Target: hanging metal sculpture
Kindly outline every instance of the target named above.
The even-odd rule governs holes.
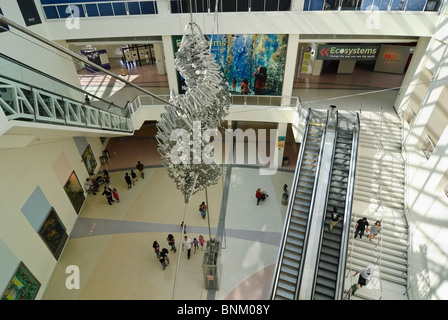
[[[215,159],[205,158],[206,153],[213,156],[213,151],[204,153],[210,146],[209,136],[221,128],[221,124],[228,113],[230,102],[230,94],[226,83],[223,78],[222,73],[211,52],[209,40],[195,23],[191,22],[187,26],[175,59],[175,65],[180,74],[184,78],[186,90],[184,94],[177,94],[172,91],[170,98],[171,105],[165,107],[166,112],[161,115],[161,121],[157,123],[158,132],[156,136],[158,143],[158,151],[161,155],[163,164],[168,170],[169,174],[183,194],[187,204],[192,195],[210,185],[214,184],[223,173],[222,168],[216,163]]]

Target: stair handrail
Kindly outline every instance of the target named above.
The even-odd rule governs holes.
[[[335,299],[339,300],[343,298],[345,283],[345,278],[344,276],[347,265],[347,255],[350,237],[351,227],[351,220],[354,198],[354,194],[356,179],[356,173],[358,153],[360,130],[360,117],[358,113],[356,113],[353,125],[353,131],[351,155],[350,159],[349,174],[347,184],[347,190],[344,215],[343,220],[343,225],[341,239],[340,255],[339,253],[340,260],[338,266],[338,273],[337,271],[338,278],[336,282]],[[352,254],[353,248],[351,249],[350,255]]]
[[[313,211],[316,198],[316,191],[318,184],[320,174],[320,170],[322,163],[322,154],[324,149],[325,139],[327,131],[327,128],[329,120],[329,109],[326,112],[326,119],[324,122],[324,128],[321,139],[321,143],[319,152],[318,161],[316,167],[314,183],[312,193],[312,197],[310,203],[309,214],[310,214],[307,222],[304,239],[304,243],[302,255],[302,260],[300,265],[299,270],[297,285],[295,293],[295,300],[298,300],[298,296],[300,293],[300,288],[302,281],[303,271],[303,267],[306,257],[306,253],[308,248],[308,244],[310,235],[310,226],[312,218],[313,218],[311,214]]]
[[[304,123],[305,123],[301,146],[299,151],[298,158],[291,188],[290,196],[288,201],[288,205],[287,209],[285,222],[282,233],[281,240],[279,247],[280,249],[277,255],[277,261],[274,273],[273,281],[271,287],[271,300],[274,300],[280,274],[280,270],[282,265],[284,252],[286,243],[286,238],[288,234],[294,201],[295,196],[297,188],[297,183],[299,175],[303,160],[303,155],[305,148],[309,126],[309,121],[311,113],[311,108],[308,108]]]

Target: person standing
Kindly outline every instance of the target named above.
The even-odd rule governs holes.
[[[157,241],[154,241],[153,244],[153,249],[157,257],[158,258],[159,258],[160,250],[160,246]]]
[[[169,234],[167,238],[167,241],[168,243],[171,247],[171,251],[173,251],[175,253],[177,250],[175,244],[175,239],[173,235],[171,234]]]
[[[165,254],[160,254],[159,256],[158,254],[158,259],[160,263],[161,263],[163,268],[162,270],[165,270],[167,265],[166,263],[166,259],[164,255]]]
[[[369,230],[369,224],[366,217],[363,218],[358,220],[355,226],[355,231],[354,238],[358,238],[357,237],[359,233],[360,237],[361,239],[364,234],[364,232],[368,232]]]
[[[201,234],[199,237],[199,242],[201,246],[201,249],[202,251],[204,246],[205,240]]]
[[[254,92],[255,95],[265,95],[265,89],[267,77],[267,71],[266,67],[262,66],[259,66],[257,70],[254,72],[253,76],[255,77]]]
[[[117,202],[119,205],[120,203],[119,196],[118,192],[116,188],[115,187],[112,191],[113,196]]]
[[[183,240],[182,241],[182,251],[187,250],[187,256],[189,260],[191,255],[192,240],[185,235]]]
[[[233,92],[237,91],[236,90],[236,87],[237,81],[235,77],[233,77],[232,82]]]
[[[136,166],[136,167],[139,171],[141,175],[141,176],[144,180],[144,166],[139,160]]]
[[[132,183],[131,178],[127,172],[125,174],[125,180],[127,184],[128,188],[128,189],[132,188]]]
[[[105,186],[102,195],[105,195],[110,206],[111,204],[112,206],[112,202],[116,202],[112,199],[112,191],[109,187]]]
[[[249,84],[247,79],[245,77],[245,80],[244,78],[240,84],[240,86],[242,94],[247,95],[250,93]]]
[[[208,208],[206,204],[204,203],[206,202],[202,202],[199,207],[199,210],[201,214],[202,219],[205,219],[206,217],[206,213]]]
[[[378,233],[381,233],[381,221],[377,220],[374,225],[370,228],[370,232],[368,236],[370,242],[372,242],[372,241],[377,234],[378,236]]]
[[[368,267],[366,268],[364,268],[356,272],[353,276],[354,277],[359,274],[358,283],[361,287],[367,285],[370,281],[372,274],[372,270]]]
[[[338,222],[342,220],[341,215],[341,214],[337,212],[337,207],[333,207],[333,211],[331,213],[330,222],[329,231],[332,231],[332,229]]]
[[[136,174],[132,169],[131,172],[132,185],[135,186],[135,182],[139,180],[138,179]]]

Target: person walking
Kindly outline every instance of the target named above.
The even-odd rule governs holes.
[[[368,234],[368,238],[371,243],[372,241],[378,233],[381,233],[381,221],[377,220],[374,225],[370,228],[370,233]]]
[[[186,235],[185,235],[183,240],[182,241],[182,251],[185,251],[185,248],[187,251],[187,256],[189,260],[191,255],[192,240]]]
[[[196,254],[196,252],[199,246],[199,240],[198,242],[197,238],[194,238],[193,240],[194,254]]]
[[[110,206],[111,204],[112,206],[112,202],[116,202],[112,199],[112,190],[107,186],[105,186],[102,195],[105,195]]]
[[[128,188],[128,189],[132,188],[132,183],[131,178],[127,172],[125,174],[125,180],[127,184]]]
[[[131,171],[131,175],[132,185],[135,186],[135,182],[138,181],[137,175],[132,169]]]
[[[139,160],[136,166],[136,167],[139,171],[142,178],[144,179],[144,166]]]
[[[115,187],[112,191],[113,196],[117,202],[119,205],[120,203],[120,201],[118,192],[116,188]]]
[[[205,240],[201,234],[199,237],[199,242],[201,246],[201,251],[203,251]]]
[[[358,220],[355,226],[355,231],[354,238],[358,238],[357,237],[359,233],[360,237],[361,239],[364,234],[364,232],[367,232],[368,234],[369,228],[369,224],[366,217],[363,218]]]
[[[368,268],[364,268],[356,272],[353,276],[354,277],[359,274],[358,283],[361,287],[367,285],[370,281],[372,275],[372,271],[371,268],[367,267]]]
[[[171,234],[169,234],[167,238],[167,241],[171,248],[171,252],[172,251],[175,253],[177,250],[175,244],[175,239],[173,235]]]
[[[154,241],[153,244],[153,249],[157,257],[158,258],[159,258],[160,250],[160,246],[157,241]]]
[[[337,207],[333,207],[333,211],[331,213],[330,222],[329,231],[332,231],[333,227],[339,222],[342,220],[341,215],[341,214],[337,212]]]
[[[180,229],[182,233],[182,229],[184,229],[183,233],[186,234],[186,230],[187,228],[186,223],[185,225],[183,220],[181,224],[180,225]]]
[[[202,219],[205,219],[206,217],[206,213],[208,208],[206,204],[204,203],[206,202],[202,202],[199,207],[199,210],[201,214]]]

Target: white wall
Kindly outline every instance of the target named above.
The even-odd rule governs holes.
[[[4,150],[0,153],[0,174],[2,178],[0,185],[0,199],[1,207],[0,214],[0,238],[13,253],[17,259],[24,262],[41,284],[41,288],[36,298],[40,300],[51,277],[57,262],[39,235],[32,227],[21,210],[23,206],[37,186],[40,187],[49,203],[53,206],[65,227],[69,236],[78,217],[63,188],[72,171],[75,171],[82,186],[87,176],[87,170],[81,161],[81,157],[72,138],[58,142],[41,144],[29,147]],[[97,160],[101,154],[102,146],[99,138],[87,138],[88,142],[91,146]],[[68,164],[62,171],[53,167],[61,157],[66,157]],[[11,279],[12,275],[5,277]],[[0,287],[5,285],[0,283]]]

